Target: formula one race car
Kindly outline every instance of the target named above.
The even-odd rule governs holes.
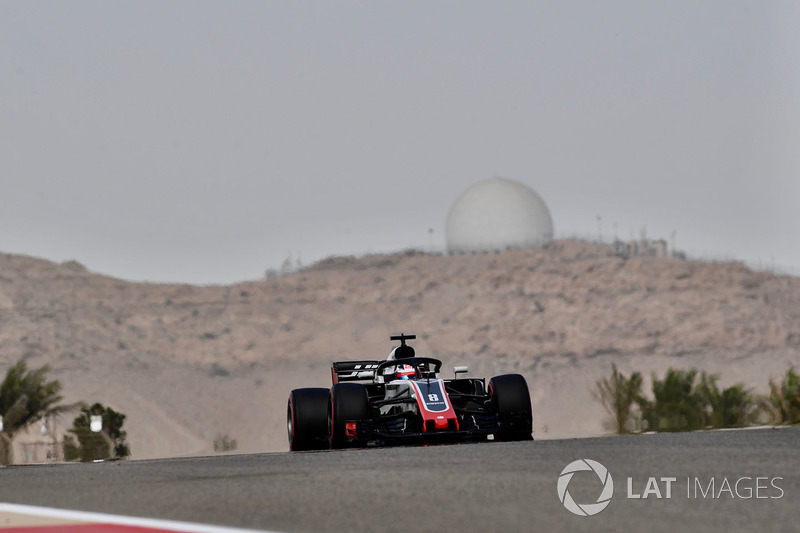
[[[468,373],[468,367],[454,367],[454,379],[440,378],[441,360],[416,356],[413,348],[405,343],[416,336],[400,334],[389,338],[400,342],[385,360],[334,362],[331,369],[333,387],[295,389],[288,395],[287,426],[290,449],[294,451],[411,443],[479,441],[491,438],[501,441],[532,440],[532,412],[529,391],[524,377],[518,374],[501,375],[490,379],[487,387],[482,378],[459,378],[459,374]]]

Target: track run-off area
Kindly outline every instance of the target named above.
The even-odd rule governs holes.
[[[383,448],[356,450],[238,455],[105,463],[14,466],[0,469],[0,502],[234,528],[283,532],[381,531],[644,531],[800,531],[800,428],[735,430],[524,442]]]

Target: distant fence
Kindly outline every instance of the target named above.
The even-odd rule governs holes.
[[[666,255],[684,258],[688,260],[712,263],[736,263],[741,264],[755,271],[768,272],[781,275],[800,276],[800,267],[793,267],[777,264],[773,261],[748,261],[737,258],[734,254],[713,253],[704,251],[688,251],[679,249],[673,250],[670,244]],[[342,253],[341,256],[360,257],[379,254],[399,254],[411,252],[434,255],[445,255],[449,253],[446,246],[431,243],[426,246],[409,246],[405,248],[396,250],[380,250],[371,248],[360,253]],[[626,239],[612,238],[608,235],[580,233],[557,233],[554,237],[554,241],[569,240],[588,243],[612,245],[616,241],[625,243],[639,241],[643,239]],[[299,251],[295,259],[290,254],[280,268],[267,269],[264,275],[265,279],[275,279],[300,271],[304,268],[317,262],[318,260],[311,261],[308,265],[301,263]],[[647,242],[668,241],[664,239],[645,238]]]
[[[46,441],[26,442],[22,443],[15,448],[16,454],[13,461],[17,464],[34,464],[49,463],[63,461],[63,443],[52,440]]]

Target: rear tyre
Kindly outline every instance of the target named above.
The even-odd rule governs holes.
[[[324,388],[304,388],[293,390],[289,396],[287,411],[287,426],[290,451],[298,451],[324,449],[328,449],[328,433],[327,410],[329,390]]]
[[[346,424],[349,421],[357,421],[367,419],[370,413],[369,398],[366,388],[362,385],[353,383],[340,383],[333,386],[330,390],[327,411],[327,421],[331,448],[338,448],[355,447],[360,443],[347,440]]]
[[[505,441],[532,440],[532,411],[529,390],[525,378],[518,374],[508,374],[494,377],[490,381],[488,387],[492,400],[492,407],[497,416],[501,428],[495,435],[495,440]]]

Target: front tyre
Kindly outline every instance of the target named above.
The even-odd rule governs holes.
[[[330,389],[327,413],[327,421],[331,448],[342,448],[351,447],[357,444],[352,439],[348,439],[346,425],[348,421],[357,421],[367,419],[370,413],[369,398],[366,388],[362,384],[349,383],[340,383],[335,385]]]
[[[529,390],[525,378],[518,374],[507,374],[491,378],[488,387],[491,398],[493,410],[497,415],[500,428],[495,435],[495,440],[505,441],[532,440],[532,411]]]
[[[324,388],[303,388],[291,391],[288,402],[287,411],[287,427],[290,450],[295,451],[328,449],[328,430],[327,411],[329,390]]]

